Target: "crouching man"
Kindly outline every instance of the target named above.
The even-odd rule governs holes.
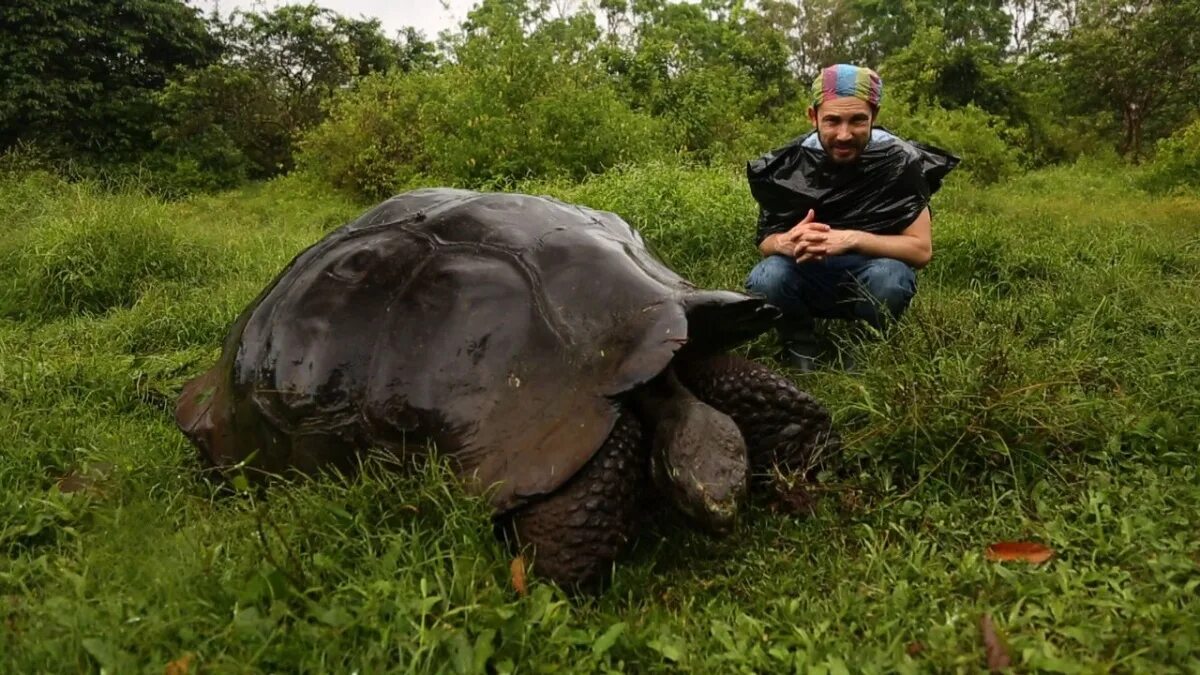
[[[747,173],[751,190],[760,206],[756,243],[763,258],[750,272],[746,284],[750,292],[764,297],[784,313],[779,328],[783,363],[806,372],[817,367],[830,350],[816,336],[814,318],[861,320],[881,332],[901,316],[916,292],[916,271],[930,262],[932,255],[930,198],[959,159],[934,148],[910,142],[874,126],[882,97],[882,81],[873,70],[849,65],[837,65],[824,69],[813,85],[809,118],[814,131],[748,164]]]

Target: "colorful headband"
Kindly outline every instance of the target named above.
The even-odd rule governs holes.
[[[872,69],[845,64],[837,64],[823,69],[812,85],[812,104],[815,108],[825,101],[841,97],[855,97],[865,101],[877,110],[882,100],[882,81],[879,75]]]

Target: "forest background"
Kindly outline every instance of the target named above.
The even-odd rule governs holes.
[[[348,18],[313,5],[205,16],[181,2],[146,0],[79,3],[46,1],[7,4],[0,12],[0,147],[83,174],[116,177],[132,174],[164,195],[222,189],[299,169],[350,193],[374,199],[421,181],[479,187],[532,177],[584,177],[618,165],[667,159],[735,166],[804,132],[808,84],[822,66],[843,61],[875,66],[887,83],[882,125],[958,153],[975,180],[993,182],[1025,169],[1113,152],[1134,163],[1153,157],[1160,167],[1146,179],[1163,188],[1196,181],[1197,108],[1193,94],[1200,83],[1200,4],[1196,0],[1119,2],[1112,0],[761,0],[542,2],[531,0],[486,0],[461,25],[433,39],[411,28],[385,36],[377,20]]]

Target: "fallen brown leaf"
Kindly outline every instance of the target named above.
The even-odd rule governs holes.
[[[791,486],[778,481],[773,499],[769,505],[772,511],[793,515],[812,516],[815,512],[817,501],[817,496],[808,490],[804,484],[798,483]]]
[[[980,620],[980,627],[989,671],[994,673],[999,672],[1011,666],[1011,658],[1002,637],[997,632],[989,614],[984,614]]]
[[[60,478],[57,482],[57,486],[60,492],[66,494],[81,492],[90,489],[94,484],[96,480],[71,471]]]
[[[858,492],[851,490],[847,490],[841,493],[839,503],[840,509],[843,514],[852,514],[860,512],[864,509],[864,504]]]
[[[180,657],[168,663],[165,668],[164,675],[189,675],[191,666],[196,656],[194,652],[186,652]]]
[[[998,542],[987,547],[985,554],[987,560],[1000,562],[1009,561],[1022,561],[1034,564],[1040,564],[1053,557],[1054,551],[1045,545],[1032,542]]]
[[[83,492],[94,495],[103,495],[102,483],[112,474],[114,467],[111,463],[101,462],[78,469],[72,469],[56,480],[56,486],[61,493],[66,494]]]
[[[518,555],[512,561],[510,565],[513,586],[519,596],[523,597],[527,595],[527,589],[525,563],[523,555]]]

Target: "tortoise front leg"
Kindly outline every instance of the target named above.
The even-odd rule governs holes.
[[[555,492],[514,512],[508,529],[516,534],[518,546],[524,550],[533,550],[533,572],[565,588],[596,588],[605,581],[614,561],[624,550],[635,534],[639,501],[649,484],[646,478],[646,449],[642,426],[632,413],[622,412],[612,432],[603,446],[576,475]]]
[[[729,353],[716,356],[692,359],[677,369],[680,379],[696,396],[733,418],[746,441],[753,473],[760,479],[776,475],[806,479],[823,457],[841,451],[840,437],[832,431],[830,413],[811,396],[797,388],[789,379],[756,362]]]

